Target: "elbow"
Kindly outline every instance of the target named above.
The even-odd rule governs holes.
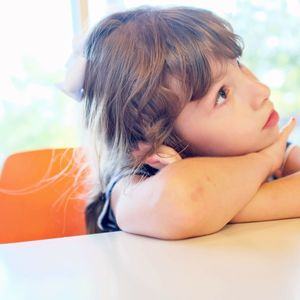
[[[160,238],[170,240],[178,240],[203,236],[215,233],[221,229],[226,225],[218,217],[218,213],[213,211],[207,204],[205,200],[199,196],[196,199],[188,194],[176,191],[176,196],[173,191],[166,195],[160,200],[157,210],[159,212],[157,221],[160,225],[160,230],[156,236]]]
[[[208,235],[215,233],[222,229],[225,225],[219,225],[214,222],[213,218],[210,218],[203,213],[196,215],[195,216],[195,212],[183,210],[174,211],[173,209],[173,213],[165,217],[162,225],[159,232],[157,233],[157,237],[162,239],[171,240],[179,240]]]
[[[119,205],[119,209],[115,211],[118,224],[122,231],[166,240],[179,240],[207,235],[217,232],[226,225],[222,221],[222,213],[216,207],[207,195],[207,193],[198,185],[193,189],[190,185],[173,174],[169,176],[165,176],[158,181],[161,185],[152,193],[153,197],[147,197],[147,201],[143,202],[143,205],[133,205],[130,210],[127,205]]]
[[[174,239],[183,239],[195,237],[199,237],[208,235],[213,234],[217,232],[223,228],[226,225],[217,223],[214,216],[210,216],[203,212],[195,217],[194,211],[179,217],[183,220],[183,226],[174,226],[174,230],[171,234],[173,235]]]
[[[144,215],[137,218],[139,219],[129,218],[118,218],[118,224],[121,230],[125,232],[166,240],[181,240],[195,237],[199,237],[215,233],[224,227],[224,225],[217,224],[213,215],[209,215],[203,211],[195,210],[189,207],[186,200],[180,202],[180,206],[174,203],[170,204],[169,201],[163,200],[158,205],[157,209],[148,212]]]
[[[205,235],[211,233],[207,231],[207,228],[202,227],[202,215],[198,214],[189,207],[187,199],[179,202],[171,195],[158,200],[153,207],[149,207],[141,213],[132,215],[133,214],[117,214],[116,217],[119,228],[125,232],[166,240],[180,240]]]

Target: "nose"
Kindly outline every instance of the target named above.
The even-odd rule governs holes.
[[[251,93],[251,105],[254,110],[256,110],[260,109],[264,102],[269,99],[270,95],[271,92],[269,87],[263,83],[257,80],[253,79],[250,87]]]

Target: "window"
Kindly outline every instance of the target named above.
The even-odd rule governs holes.
[[[65,64],[72,50],[72,44],[78,36],[82,27],[88,27],[87,23],[79,24],[78,13],[81,17],[88,15],[90,26],[111,12],[143,5],[182,5],[182,1],[176,0],[171,1],[157,0],[146,1],[130,0],[74,0],[70,1],[52,0],[43,1],[33,0],[22,1],[12,0],[2,6],[0,13],[0,32],[1,36],[0,75],[0,163],[10,153],[23,150],[46,147],[58,147],[75,146],[80,143],[80,105],[59,91],[55,86],[63,77]],[[258,77],[272,88],[272,98],[281,115],[282,124],[291,115],[298,117],[299,127],[291,134],[291,140],[300,144],[300,57],[299,53],[300,37],[299,25],[300,5],[298,0],[254,0],[250,1],[234,0],[223,1],[213,0],[186,0],[183,4],[211,9],[231,22],[236,32],[243,37],[246,47],[242,61],[256,73]]]
[[[300,144],[300,57],[299,53],[300,37],[299,25],[300,9],[300,2],[297,0],[253,0],[249,1],[241,0],[230,0],[226,1],[210,0],[185,0],[184,5],[189,6],[199,7],[211,10],[228,20],[233,25],[235,32],[241,36],[245,43],[245,49],[242,60],[256,74],[258,78],[269,86],[272,92],[271,98],[280,114],[281,118],[280,125],[286,124],[290,116],[295,116],[298,120],[297,127],[290,136],[290,141]],[[118,10],[131,8],[143,5],[163,6],[180,5],[184,4],[181,0],[141,0],[107,1],[89,0],[90,12],[90,18],[92,24],[99,20],[99,11],[102,17]]]
[[[42,1],[34,0],[22,1],[12,0],[1,6],[0,17],[1,52],[0,59],[0,137],[1,141],[0,152],[0,162],[10,153],[23,150],[46,147],[59,147],[70,146],[78,144],[78,137],[75,129],[78,122],[78,104],[71,100],[55,87],[64,74],[64,67],[72,48],[73,31],[72,26],[71,2],[56,0]]]

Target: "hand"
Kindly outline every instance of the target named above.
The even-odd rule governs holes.
[[[296,124],[295,118],[293,118],[282,128],[278,138],[274,143],[260,151],[258,153],[265,156],[270,162],[271,166],[269,175],[273,175],[275,172],[278,176],[280,174],[280,170],[283,162],[286,146],[287,140],[291,132],[294,128]],[[168,146],[163,145],[159,147],[159,148],[156,154],[154,154],[148,157],[145,162],[149,165],[155,168],[160,169],[170,164],[182,159],[180,155],[172,148]]]
[[[271,167],[269,176],[275,174],[280,175],[280,171],[283,161],[286,148],[286,146],[287,140],[291,132],[294,128],[296,124],[296,119],[292,118],[282,129],[278,138],[276,142],[275,142],[266,148],[265,148],[257,153],[259,153],[265,156],[270,161]]]

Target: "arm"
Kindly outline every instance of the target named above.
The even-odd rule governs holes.
[[[197,158],[185,159],[169,165],[153,176],[145,180],[135,177],[128,189],[128,182],[125,178],[117,184],[112,193],[112,206],[119,226],[123,231],[166,239],[179,239],[208,234],[217,231],[223,227],[252,199],[262,183],[270,172],[271,166],[270,162],[261,154],[254,153],[245,156],[225,158]]]
[[[211,158],[200,157],[181,160],[168,165],[155,175],[145,180],[137,176],[131,179],[131,184],[128,185],[128,179],[121,180],[113,189],[111,203],[118,225],[123,231],[165,239],[180,239],[208,234],[218,231],[238,214],[255,196],[264,180],[282,165],[286,141],[296,122],[292,121],[281,133],[277,141],[273,144],[259,152],[237,157]]]
[[[291,151],[284,166],[283,172],[283,176],[286,176],[294,173],[298,171],[300,171],[300,148],[299,146],[295,146]]]
[[[254,197],[244,208],[235,215],[231,221],[231,223],[236,223],[258,221],[272,220],[290,218],[300,217],[300,171],[291,175],[263,184]]]

